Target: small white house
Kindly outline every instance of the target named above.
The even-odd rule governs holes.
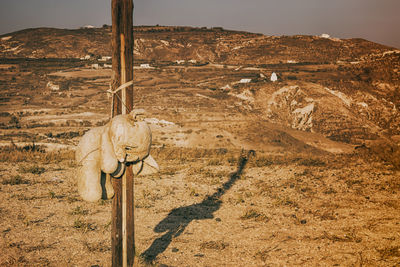
[[[246,79],[242,79],[238,82],[243,84],[247,83],[250,83],[251,81],[251,79],[245,78]]]
[[[80,58],[80,60],[88,60],[92,57],[90,55],[86,55],[86,56]]]
[[[110,56],[103,56],[98,60],[101,61],[107,61],[112,59],[112,57]]]
[[[274,71],[271,75],[270,79],[272,82],[276,82],[278,79],[277,75]]]
[[[330,35],[325,33],[324,33],[320,36],[323,38],[330,38]]]
[[[56,91],[60,90],[60,86],[55,84],[50,81],[49,81],[46,86],[48,87],[46,88],[52,89],[50,90]]]
[[[97,64],[92,64],[91,67],[93,69],[99,69],[100,68],[99,64],[95,63]]]
[[[176,60],[177,65],[178,64],[182,64],[185,63],[185,60]]]
[[[145,69],[149,69],[154,68],[149,65],[151,64],[140,64],[140,68]]]

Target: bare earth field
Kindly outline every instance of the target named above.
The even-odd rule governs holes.
[[[311,70],[325,68],[321,79],[327,79],[337,71],[332,65],[296,67],[298,79],[273,82],[261,78],[260,73],[270,74],[274,69],[211,64],[180,66],[160,63],[153,69],[135,68],[135,106],[147,110],[147,120],[153,131],[153,156],[162,168],[159,174],[135,178],[135,223],[136,255],[140,266],[400,266],[400,178],[399,165],[396,157],[383,157],[385,146],[377,156],[361,144],[356,150],[354,144],[341,142],[312,131],[299,131],[268,119],[262,97],[292,85],[313,89],[314,94],[320,93],[318,86],[310,83]],[[92,203],[83,202],[76,192],[74,148],[86,130],[107,123],[109,115],[109,100],[105,92],[108,88],[110,71],[106,69],[92,70],[79,61],[62,62],[40,60],[22,61],[14,60],[1,66],[0,199],[0,266],[111,266],[111,200]],[[248,84],[237,82],[245,77],[255,81]],[[50,83],[59,85],[61,89],[52,89]],[[219,89],[229,84],[231,89]]]

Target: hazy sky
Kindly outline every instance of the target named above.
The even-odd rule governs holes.
[[[242,30],[270,35],[292,35],[296,34],[317,35],[327,33],[334,37],[345,38],[359,37],[380,43],[400,48],[400,0],[134,0],[135,7],[134,14],[134,25],[173,25],[204,26],[208,27],[221,26],[227,29]],[[84,25],[100,26],[111,23],[111,0],[0,0],[0,35],[21,29],[38,27],[78,28]]]

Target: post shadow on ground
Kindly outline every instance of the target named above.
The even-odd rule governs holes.
[[[250,156],[255,154],[254,150],[249,150],[246,155],[243,151],[239,159],[237,169],[230,177],[230,179],[226,182],[212,195],[208,195],[199,203],[173,209],[154,229],[154,232],[159,233],[165,232],[165,234],[154,240],[150,247],[140,255],[147,262],[153,262],[157,256],[165,251],[172,241],[173,238],[182,234],[189,223],[195,220],[202,220],[214,218],[213,213],[219,209],[222,203],[220,199],[233,185],[241,176]]]

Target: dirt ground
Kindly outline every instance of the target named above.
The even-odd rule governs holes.
[[[160,174],[135,178],[135,199],[136,247],[141,266],[153,265],[158,266],[305,266],[397,266],[400,259],[399,173],[380,163],[362,161],[353,156],[339,155],[314,156],[309,154],[248,154],[235,150],[184,149],[170,147],[157,149],[153,153],[162,167]],[[55,163],[2,162],[0,166],[2,180],[0,210],[3,219],[0,224],[1,236],[1,252],[0,262],[2,266],[110,266],[111,255],[110,238],[111,209],[109,200],[96,203],[84,203],[77,194],[74,175],[74,164],[69,155],[59,162]],[[33,152],[23,152],[28,161]]]
[[[160,174],[135,178],[135,223],[136,255],[140,266],[400,266],[400,171],[392,164],[372,157],[362,148],[357,150],[351,145],[332,141],[319,134],[292,130],[264,120],[257,109],[239,95],[250,85],[238,84],[229,95],[219,87],[258,74],[260,70],[244,70],[236,73],[231,67],[205,66],[181,68],[168,66],[147,70],[135,69],[135,106],[146,109],[154,138],[152,154],[161,167]],[[1,128],[0,172],[0,266],[111,266],[111,200],[88,203],[81,200],[76,190],[74,148],[82,134],[90,128],[103,124],[108,120],[109,102],[104,92],[108,87],[108,70],[91,71],[50,66],[45,76],[37,71],[33,62],[29,69],[16,75],[16,71],[3,72],[7,85],[2,87],[1,122],[8,127]],[[48,81],[67,86],[66,90],[54,91],[45,87]],[[283,85],[272,85],[264,80],[250,86],[257,88]],[[24,86],[21,82],[27,79],[34,88]]]

